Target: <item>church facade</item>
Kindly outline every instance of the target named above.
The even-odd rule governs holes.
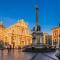
[[[24,21],[23,19],[19,21],[8,28],[4,28],[2,27],[3,30],[0,29],[1,31],[0,30],[0,35],[3,35],[1,36],[0,37],[0,41],[1,39],[4,43],[4,46],[7,47],[10,45],[12,48],[21,48],[27,45],[31,45],[32,43],[32,37],[31,32],[28,27],[28,26]]]

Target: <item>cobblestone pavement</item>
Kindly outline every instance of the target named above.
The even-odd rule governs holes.
[[[19,50],[9,50],[11,51],[5,50],[0,50],[0,60],[58,60],[55,56],[55,52],[51,52],[53,53],[49,52],[51,53],[30,53],[22,52]]]

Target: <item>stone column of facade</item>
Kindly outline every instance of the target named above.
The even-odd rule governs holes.
[[[54,46],[53,42],[54,43],[53,41],[54,39],[53,36],[53,32],[52,34],[52,46]]]
[[[58,32],[58,43],[57,48],[59,48],[59,29]]]

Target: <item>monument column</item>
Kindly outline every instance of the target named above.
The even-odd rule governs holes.
[[[36,22],[35,31],[37,31],[38,23],[38,5],[36,5]]]
[[[32,40],[34,40],[32,42],[34,47],[35,45],[38,46],[40,45],[40,41],[42,41],[42,32],[40,32],[40,26],[38,24],[38,11],[39,7],[38,9],[38,4],[36,4],[36,22],[35,26],[33,30],[34,30],[32,34],[33,38]]]

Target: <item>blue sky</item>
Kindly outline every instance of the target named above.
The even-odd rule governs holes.
[[[17,22],[19,18],[20,19],[24,19],[29,25],[29,28],[32,29],[35,24],[36,17],[35,10],[35,2],[36,4],[35,0],[0,0],[0,22],[2,19],[2,21],[6,28],[7,27],[8,27],[13,24]],[[38,0],[39,14],[39,24],[41,27],[41,31],[51,33],[51,29],[55,27],[57,27],[60,22],[60,0]]]

